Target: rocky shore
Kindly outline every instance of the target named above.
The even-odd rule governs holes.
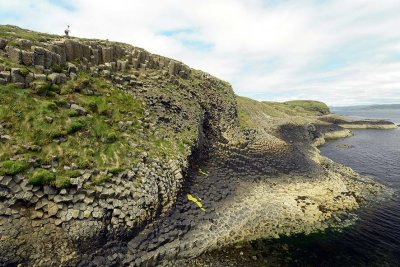
[[[335,114],[331,114],[324,117],[323,120],[329,122],[336,124],[346,129],[394,129],[398,127],[395,123],[389,121],[383,120],[358,120],[350,119],[340,115]]]
[[[352,214],[361,206],[377,199],[387,191],[385,187],[319,155],[317,147],[327,140],[352,135],[345,127],[350,122],[330,115],[325,104],[314,101],[295,101],[284,103],[260,102],[235,96],[230,85],[206,73],[192,69],[180,62],[150,53],[143,49],[124,44],[97,40],[84,40],[37,33],[12,26],[0,26],[0,265],[57,266],[174,266],[181,263],[194,264],[203,253],[263,238],[271,238],[346,226],[353,218]],[[389,124],[381,122],[370,123],[382,127]],[[366,122],[351,122],[350,125],[364,125]]]

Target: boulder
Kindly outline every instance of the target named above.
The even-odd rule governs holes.
[[[69,211],[71,213],[72,217],[72,218],[77,219],[79,215],[80,211],[75,209],[73,209]]]
[[[52,195],[56,194],[56,190],[50,186],[45,185],[44,187],[43,185],[43,188],[44,194],[48,195]]]
[[[32,41],[24,39],[19,39],[16,41],[18,46],[23,50],[27,50],[31,48],[32,44]]]
[[[4,50],[6,47],[8,43],[8,40],[4,39],[0,39],[0,50]]]
[[[31,82],[33,82],[35,77],[33,73],[28,73],[28,75],[26,75],[25,80],[25,86],[28,87]]]
[[[77,67],[73,64],[69,62],[67,64],[67,70],[69,74],[74,73],[76,74],[78,70]]]
[[[53,216],[57,214],[58,210],[59,209],[57,204],[53,202],[49,202],[47,205],[47,209],[48,213],[49,216]]]
[[[178,75],[184,78],[188,78],[188,77],[190,73],[190,68],[182,63],[181,62],[173,61],[171,60],[168,67],[169,69],[169,73],[171,76]]]
[[[0,176],[0,185],[8,186],[12,180],[12,176]]]
[[[17,64],[21,64],[22,62],[22,54],[21,49],[11,46],[7,46],[6,51],[7,49],[7,54],[10,60],[15,63]]]
[[[43,212],[41,211],[37,211],[35,210],[31,212],[31,219],[41,219],[43,216]]]
[[[48,79],[54,84],[62,84],[67,82],[67,76],[63,73],[53,73],[49,75],[48,74]]]
[[[21,55],[22,64],[27,66],[31,66],[35,63],[33,61],[34,55],[34,53],[32,52],[27,51],[23,51],[22,50]]]
[[[66,50],[65,45],[63,41],[56,41],[51,47],[51,51],[59,56],[59,58],[60,62],[57,64],[61,65],[64,65],[66,62]]]
[[[83,211],[83,217],[86,218],[90,218],[91,214],[91,211],[87,210]]]
[[[91,47],[85,44],[82,44],[82,49],[83,57],[87,59],[88,60],[92,59],[91,58]]]
[[[42,74],[34,74],[34,80],[40,81],[44,81],[45,83],[46,79],[46,75]]]
[[[16,83],[21,83],[25,84],[25,78],[21,73],[19,68],[12,68],[11,71],[11,82]]]
[[[117,63],[117,70],[120,71],[125,72],[127,68],[127,61],[118,60]]]
[[[102,49],[102,56],[103,62],[107,63],[112,61],[113,59],[113,52],[112,48],[108,47],[104,47],[100,48]]]
[[[54,119],[52,117],[46,116],[45,117],[45,121],[50,124],[52,123]]]
[[[93,65],[98,65],[99,63],[99,50],[97,49],[93,49],[92,47],[91,52],[90,60]]]
[[[65,44],[66,57],[66,61],[72,61],[76,59],[81,59],[83,56],[83,51],[82,44],[76,41],[70,40],[65,40],[64,44]]]
[[[82,107],[78,105],[74,104],[71,104],[70,109],[71,109],[75,110],[78,114],[78,115],[82,116],[87,114],[86,110]]]
[[[37,65],[45,67],[46,55],[46,49],[45,49],[41,47],[33,47],[33,63],[35,66]]]
[[[104,77],[105,78],[110,78],[111,76],[111,72],[108,70],[103,70],[100,72],[100,76]]]
[[[11,75],[10,71],[1,71],[0,74],[0,78],[4,79],[7,83],[10,82],[11,82]]]

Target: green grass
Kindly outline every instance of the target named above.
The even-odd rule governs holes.
[[[29,40],[33,42],[46,42],[52,40],[52,39],[60,37],[60,36],[42,33],[32,31],[23,29],[16,26],[8,25],[0,25],[0,38],[3,38],[11,40],[15,40],[17,35],[18,38]],[[9,43],[12,45],[18,46],[18,42],[12,41]]]
[[[322,114],[328,114],[330,111],[328,107],[325,103],[319,101],[307,100],[292,100],[294,101],[290,101],[284,102],[284,103],[292,107],[298,107],[302,108],[307,111],[318,112]]]
[[[45,185],[49,184],[56,179],[56,175],[53,173],[47,170],[39,168],[39,169],[34,170],[30,175],[28,182],[33,185]]]
[[[15,161],[7,160],[0,163],[0,175],[14,175],[23,172],[29,168],[29,164],[27,162],[23,161]]]
[[[195,131],[185,130],[176,135],[172,133],[170,129],[164,125],[157,126],[158,136],[148,133],[139,121],[143,119],[144,109],[142,101],[114,87],[108,82],[100,78],[92,78],[86,73],[79,73],[77,81],[70,81],[56,90],[52,96],[38,94],[34,89],[18,89],[11,85],[0,86],[0,122],[5,122],[4,133],[13,136],[12,140],[0,144],[0,162],[8,160],[15,157],[24,162],[34,159],[38,163],[44,165],[52,164],[53,159],[57,157],[58,165],[54,178],[49,179],[33,175],[30,180],[33,184],[50,183],[60,188],[69,186],[69,180],[72,175],[64,171],[63,166],[69,166],[74,163],[81,169],[93,168],[107,169],[116,174],[139,163],[139,154],[145,150],[151,158],[163,158],[168,159],[175,158],[186,151],[183,143],[191,144],[196,135]],[[69,103],[74,103],[86,109],[88,114],[82,117],[68,107]],[[130,121],[130,126],[123,130],[117,125],[121,122]],[[88,89],[97,92],[97,96],[83,94]],[[104,181],[108,177],[99,177],[96,182]],[[4,173],[15,173],[11,167]],[[131,143],[138,144],[132,147]],[[145,138],[140,134],[145,134]]]
[[[61,175],[57,175],[55,179],[55,180],[52,181],[53,185],[57,187],[58,188],[66,188],[70,186],[70,177]]]
[[[79,131],[80,130],[84,128],[84,125],[79,121],[74,121],[68,126],[67,133],[68,134],[72,134]]]
[[[316,101],[292,101],[280,103],[278,102],[265,102],[267,101],[260,102],[249,98],[237,96],[236,98],[238,106],[238,113],[239,123],[242,128],[251,128],[256,129],[262,127],[268,127],[268,121],[285,118],[290,119],[294,121],[299,118],[303,117],[316,116],[323,114],[329,113],[329,109],[324,103]]]
[[[234,109],[236,102],[229,84],[214,78],[204,80],[202,72],[193,70],[188,80],[176,77],[179,83],[166,79],[158,80],[146,93],[146,100],[141,96],[135,98],[127,91],[120,90],[104,79],[91,77],[89,73],[82,72],[78,73],[77,79],[62,85],[53,85],[49,82],[36,82],[31,89],[18,89],[10,85],[0,87],[0,122],[4,127],[4,132],[14,138],[6,142],[0,143],[0,162],[13,158],[28,162],[35,162],[34,166],[52,165],[56,159],[55,178],[50,183],[60,188],[68,186],[71,175],[64,170],[64,166],[76,165],[79,170],[96,168],[116,174],[134,166],[141,160],[141,153],[146,152],[149,160],[154,159],[165,160],[176,159],[183,155],[187,155],[198,135],[198,127],[199,118],[204,109],[213,110],[215,101]],[[0,38],[5,38],[11,41],[20,38],[30,40],[35,44],[59,38],[61,36],[38,33],[3,24],[0,28]],[[153,98],[161,104],[167,103],[161,114],[145,114],[146,108],[142,101],[146,102],[147,98]],[[140,69],[140,73],[147,76],[138,75],[137,79],[142,82],[150,81],[156,75],[163,78],[162,70],[146,70]],[[0,61],[8,67],[17,67],[24,68],[23,73],[37,72],[36,68],[18,66],[0,55]],[[86,109],[87,113],[83,115],[68,107],[72,102]],[[52,71],[61,72],[66,66],[53,66]],[[107,176],[92,178],[99,183],[109,178]],[[224,111],[218,111],[224,121]],[[157,121],[159,115],[163,116],[163,120]],[[150,127],[147,122],[157,123]],[[10,44],[18,46],[18,41]]]

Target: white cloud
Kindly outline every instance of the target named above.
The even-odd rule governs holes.
[[[232,83],[236,93],[264,100],[283,100],[299,98],[321,99],[332,105],[357,104],[376,102],[399,102],[400,40],[400,15],[400,2],[396,0],[382,0],[378,2],[370,0],[337,0],[333,1],[313,0],[280,1],[242,0],[225,0],[181,1],[173,0],[121,1],[87,1],[81,0],[65,2],[76,9],[72,12],[46,1],[16,1],[0,0],[0,14],[6,13],[11,15],[0,17],[0,23],[10,23],[35,30],[62,34],[65,24],[70,24],[74,36],[100,38],[121,41],[146,48],[152,52],[178,59],[195,68],[201,69]],[[178,31],[177,35],[161,35],[167,31]],[[201,44],[210,45],[207,49],[201,49]]]

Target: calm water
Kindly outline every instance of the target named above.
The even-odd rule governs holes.
[[[349,260],[344,260],[343,264],[349,263],[358,266],[371,266],[372,264],[379,266],[400,266],[400,199],[399,195],[400,187],[400,129],[393,130],[357,130],[353,131],[355,135],[349,138],[332,141],[321,147],[322,154],[338,162],[351,167],[360,173],[366,175],[374,176],[376,180],[394,189],[396,194],[391,198],[379,204],[379,207],[374,206],[362,210],[359,215],[360,219],[355,226],[347,230],[340,239],[330,244],[339,249],[339,251]],[[348,149],[338,148],[339,144],[347,144],[354,147]]]
[[[344,139],[329,142],[320,148],[323,155],[327,156],[335,161],[351,167],[363,175],[374,176],[376,180],[396,190],[394,196],[376,205],[372,205],[359,211],[359,220],[352,226],[341,232],[331,232],[303,237],[289,238],[279,241],[286,252],[284,261],[282,265],[287,266],[400,266],[400,133],[400,129],[393,130],[353,130],[355,136]],[[373,113],[368,111],[364,113],[357,111],[342,112],[342,114],[362,118],[373,118],[388,119],[397,123],[400,123],[400,110],[380,110]],[[350,149],[340,148],[341,144],[352,145]]]
[[[362,109],[354,109],[343,107],[333,107],[332,109],[331,107],[331,112],[340,114],[348,116],[353,118],[378,119],[383,119],[388,120],[394,122],[399,125],[400,121],[400,109],[366,109],[368,108]]]

